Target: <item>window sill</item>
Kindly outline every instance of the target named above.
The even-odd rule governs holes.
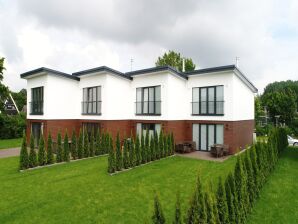
[[[224,116],[224,114],[191,114],[191,116]]]
[[[31,113],[28,115],[43,115],[43,113]]]
[[[161,116],[161,114],[134,114],[137,116]]]
[[[95,115],[101,116],[103,114],[99,113],[81,113],[81,115],[90,115],[95,116],[93,115],[97,116]]]

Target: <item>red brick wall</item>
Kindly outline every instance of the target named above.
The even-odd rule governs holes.
[[[200,121],[196,120],[188,121],[183,120],[167,121],[162,121],[154,120],[150,121],[140,120],[72,120],[33,120],[27,119],[27,139],[29,140],[31,125],[32,122],[42,122],[44,130],[43,131],[45,138],[50,130],[53,138],[56,139],[59,131],[61,131],[63,137],[66,129],[68,130],[68,134],[71,135],[72,130],[76,130],[77,136],[83,123],[91,122],[92,123],[99,123],[102,130],[106,131],[112,134],[114,139],[119,131],[121,138],[125,137],[130,136],[131,131],[135,137],[136,131],[136,123],[160,123],[164,131],[168,133],[173,131],[174,137],[176,142],[185,141],[192,141],[192,124],[224,124],[224,143],[230,146],[230,150],[233,155],[239,148],[243,148],[247,145],[252,144],[253,138],[254,120],[234,121]]]

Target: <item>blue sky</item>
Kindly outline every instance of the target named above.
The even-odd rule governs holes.
[[[48,67],[70,73],[89,68],[105,65],[124,72],[130,70],[130,59],[134,58],[133,69],[140,69],[153,66],[157,57],[169,49],[181,52],[184,56],[193,58],[198,68],[235,64],[235,57],[240,57],[239,67],[261,92],[268,82],[291,79],[298,80],[298,1],[253,1],[222,0],[215,1],[197,0],[174,1],[170,0],[159,1],[155,0],[150,1],[138,0],[112,0],[108,1],[88,0],[83,1],[59,0],[44,1],[32,0],[21,1],[15,0],[8,1],[0,0],[0,55],[6,57],[6,69],[4,82],[13,90],[18,90],[26,86],[26,82],[18,77],[20,73],[40,67]]]

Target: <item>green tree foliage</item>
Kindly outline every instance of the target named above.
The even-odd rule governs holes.
[[[43,135],[41,134],[40,136],[38,150],[38,162],[39,166],[42,166],[46,164],[46,158],[45,143]]]
[[[89,138],[87,129],[85,129],[84,132],[84,140],[83,138],[84,142],[83,140],[84,143],[83,147],[84,151],[84,157],[86,158],[90,156],[90,151],[89,151],[90,149]]]
[[[95,153],[95,149],[96,145],[95,142],[94,129],[92,129],[91,132],[90,138],[89,151],[89,155],[90,157],[94,157]]]
[[[135,167],[136,165],[136,157],[135,144],[132,133],[131,134],[129,148],[129,155],[130,165],[131,167]]]
[[[177,191],[176,198],[175,213],[174,220],[173,224],[182,224],[182,219],[181,208],[181,204],[180,193],[178,192]]]
[[[168,135],[164,134],[163,139],[163,157],[167,157],[168,155],[168,147],[167,140],[167,136]]]
[[[160,159],[160,155],[159,140],[158,135],[156,131],[154,133],[154,145],[155,159]]]
[[[1,83],[3,79],[3,71],[5,70],[4,65],[4,58],[0,57],[0,111],[2,115],[4,112],[4,102],[7,98],[9,93],[9,91],[8,87],[7,87]],[[0,126],[1,128],[1,124]]]
[[[227,201],[226,197],[226,193],[225,188],[222,182],[222,180],[220,177],[219,179],[217,193],[216,195],[217,199],[217,205],[219,217],[220,223],[229,223],[229,213]]]
[[[174,135],[172,131],[171,133],[171,137],[170,135],[171,141],[171,154],[173,155],[175,152],[175,148]]]
[[[105,154],[101,152],[101,137],[99,129],[96,131],[95,147],[95,155],[97,156],[103,154]]]
[[[252,206],[256,197],[255,193],[256,189],[254,174],[254,170],[253,169],[249,151],[247,151],[246,153],[245,151],[244,163],[246,168],[247,182],[247,189],[250,205],[249,203],[250,208],[250,210]]]
[[[59,163],[63,161],[63,155],[62,142],[62,138],[60,130],[58,133],[57,142],[57,155],[56,159],[57,163]]]
[[[259,196],[259,192],[261,187],[260,184],[260,177],[259,168],[257,162],[257,158],[255,145],[254,144],[250,150],[249,149],[249,154],[252,166],[253,175],[255,188],[254,190],[255,195],[255,199]]]
[[[0,95],[0,111],[2,111],[0,114],[0,139],[5,139],[18,138],[22,136],[23,130],[27,129],[26,128],[26,114],[21,112],[22,113],[13,116],[5,114],[1,108],[1,107],[5,105],[1,103],[1,94]]]
[[[206,223],[207,221],[207,217],[205,201],[201,183],[200,176],[198,175],[196,186],[195,190],[192,196],[190,201],[190,205],[187,212],[186,221],[187,224],[198,223]]]
[[[163,131],[161,130],[159,134],[159,158],[163,158],[164,156],[164,144]]]
[[[152,217],[152,223],[157,224],[162,224],[166,223],[164,215],[162,209],[161,205],[159,201],[158,195],[156,194],[154,198],[154,213]]]
[[[78,152],[77,139],[76,135],[75,130],[73,130],[71,140],[71,156],[73,160],[76,160],[78,157]]]
[[[47,164],[53,164],[54,162],[53,146],[52,137],[51,138],[51,134],[49,131],[47,142]]]
[[[23,135],[22,144],[20,154],[20,164],[19,166],[20,170],[24,170],[28,168],[29,166],[29,161],[27,147],[27,145],[26,134],[24,130]]]
[[[147,128],[146,132],[145,141],[145,154],[144,152],[145,158],[145,162],[150,162],[151,160],[150,150],[150,146],[149,144],[150,142],[149,131]]]
[[[154,140],[154,136],[155,135],[151,136],[150,141],[150,151],[149,149],[151,157],[151,161],[154,161],[155,159],[155,151]]]
[[[11,92],[11,94],[19,110],[22,111],[23,107],[26,105],[27,101],[27,93],[26,89],[22,89],[18,92]]]
[[[141,162],[142,164],[146,163],[146,157],[145,140],[143,132],[141,135],[141,144],[140,148],[141,154]]]
[[[115,153],[114,151],[112,138],[108,135],[106,135],[107,142],[107,146],[106,144],[108,151],[108,172],[110,173],[114,173],[116,170],[116,164]]]
[[[123,157],[121,147],[120,140],[120,136],[118,131],[116,139],[116,170],[119,171],[123,168]]]
[[[70,160],[70,154],[69,154],[70,152],[69,147],[69,143],[67,129],[65,132],[64,138],[63,153],[63,161],[69,162]]]
[[[235,207],[237,206],[235,202],[234,193],[233,195],[235,188],[234,181],[232,173],[230,173],[225,182],[225,186],[226,196],[228,212],[228,217],[229,223],[235,224],[237,223]],[[231,186],[232,184],[232,188]]]
[[[81,159],[84,157],[84,153],[83,142],[83,134],[81,128],[79,133],[78,148],[78,158]]]
[[[205,223],[212,224],[216,224],[217,222],[214,212],[214,202],[211,195],[209,194],[211,194],[208,190],[205,194],[205,200],[207,216],[207,222]]]
[[[124,169],[128,169],[130,166],[129,155],[128,150],[129,152],[129,144],[127,140],[124,141],[123,150],[123,165]]]
[[[136,164],[137,166],[141,164],[142,158],[141,156],[140,141],[139,135],[137,135],[136,138],[135,146],[136,158]]]
[[[185,58],[180,55],[181,54],[170,50],[169,52],[163,54],[163,56],[159,57],[158,58],[155,64],[157,65],[155,66],[165,66],[167,65],[173,67],[179,71],[182,72],[183,64],[183,57],[185,60],[185,71],[191,71],[195,70],[196,66],[193,62],[191,58]]]
[[[265,115],[265,113],[263,109],[264,108],[262,104],[261,98],[260,96],[256,96],[255,99],[254,103],[255,107],[254,106],[255,110],[255,120],[258,121],[262,118],[260,117]]]
[[[37,166],[37,155],[35,149],[34,140],[34,138],[31,132],[30,139],[30,146],[29,161],[29,167],[32,168]]]

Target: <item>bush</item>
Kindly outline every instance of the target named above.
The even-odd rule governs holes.
[[[226,198],[227,202],[228,214],[228,219],[230,223],[237,223],[235,207],[237,206],[235,202],[234,194],[233,194],[235,189],[234,184],[233,174],[232,176],[231,172],[226,179],[225,184]],[[233,187],[230,186],[233,185]]]
[[[226,193],[225,188],[222,182],[222,180],[220,177],[219,179],[217,193],[217,206],[219,217],[220,223],[229,223],[229,214],[227,201],[226,197]]]
[[[51,133],[49,132],[48,136],[47,145],[47,164],[53,164],[54,162],[53,146],[52,141]]]
[[[135,146],[136,160],[136,164],[137,166],[141,164],[142,159],[141,155],[140,142],[139,136],[137,134],[136,139]]]
[[[120,140],[120,136],[118,131],[116,139],[116,170],[119,171],[123,168],[123,159],[121,147]]]
[[[44,138],[42,134],[41,134],[39,142],[38,153],[38,162],[39,166],[42,166],[46,164],[46,154],[45,149]]]
[[[108,144],[107,146],[109,154],[108,155],[108,172],[110,173],[114,173],[116,170],[116,166],[115,155],[113,147],[113,143],[112,138],[109,137],[108,140],[107,144]]]
[[[59,130],[57,140],[57,155],[56,159],[57,163],[59,163],[63,161],[63,156],[62,141],[61,133]]]
[[[69,162],[70,161],[69,148],[69,144],[67,130],[65,132],[64,140],[63,155],[63,161]]]
[[[174,220],[173,224],[182,224],[182,220],[181,207],[180,196],[179,192],[177,192],[176,197],[175,213]]]
[[[103,154],[101,151],[101,139],[99,130],[98,129],[96,133],[95,144],[95,155],[97,156]]]
[[[29,167],[32,168],[36,166],[37,166],[37,157],[36,152],[34,146],[35,148],[34,142],[34,138],[31,132],[30,141],[30,146],[29,161]]]
[[[152,217],[152,222],[155,224],[164,224],[166,222],[165,219],[162,209],[161,205],[159,201],[158,195],[156,194],[154,198],[154,213]]]
[[[76,160],[78,156],[77,143],[77,139],[76,135],[75,130],[73,130],[71,140],[71,151],[70,149],[71,153],[71,156],[73,160]]]
[[[150,162],[151,160],[150,147],[149,142],[150,144],[149,130],[146,131],[145,142],[145,154],[144,152],[145,158],[145,162]]]
[[[129,148],[128,143],[128,141],[126,140],[124,141],[123,152],[123,163],[124,169],[128,169],[130,166],[130,164],[128,152],[128,146]]]
[[[81,128],[80,131],[79,135],[78,148],[78,158],[80,159],[84,157],[83,141],[83,136]]]
[[[89,153],[90,155],[89,149],[90,145],[89,147],[89,139],[87,129],[84,129],[84,135],[83,144],[84,158],[86,158],[90,156]]]
[[[23,132],[26,128],[26,115],[25,113],[21,113],[13,116],[2,113],[0,113],[0,139],[5,139],[18,138],[22,137]]]
[[[22,144],[20,154],[20,170],[24,170],[28,168],[29,166],[29,161],[27,147],[27,145],[26,134],[24,130],[23,135]]]
[[[94,157],[95,153],[95,142],[94,133],[94,129],[92,129],[91,132],[90,138],[89,151],[89,155],[90,157]]]
[[[131,135],[129,143],[129,157],[130,165],[131,167],[135,167],[136,165],[136,158],[135,145],[134,140],[132,134]]]
[[[141,162],[142,164],[146,163],[146,156],[145,145],[145,141],[143,133],[141,135],[141,144],[140,148],[141,154]]]

